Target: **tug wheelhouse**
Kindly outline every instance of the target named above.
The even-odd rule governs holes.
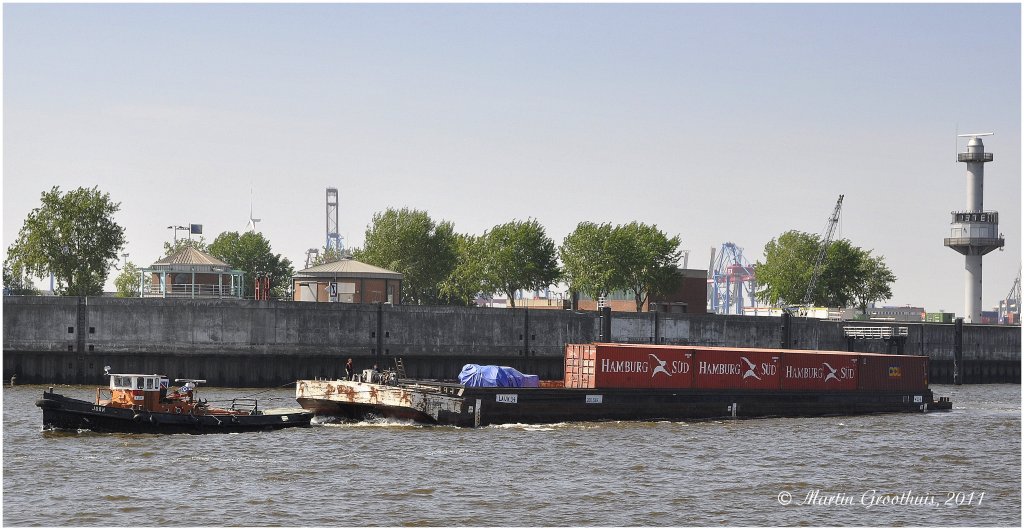
[[[110,378],[109,390],[110,394],[109,400],[102,400],[100,396],[97,397],[97,404],[116,407],[150,410],[156,409],[161,401],[167,397],[168,379],[162,375],[153,374],[149,375],[137,374],[108,374]]]

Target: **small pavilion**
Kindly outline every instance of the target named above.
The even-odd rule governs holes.
[[[142,297],[209,298],[243,298],[243,290],[244,271],[233,269],[226,263],[206,253],[187,245],[177,252],[158,261],[140,271],[140,292]]]
[[[383,303],[397,305],[401,304],[401,287],[403,274],[367,264],[350,258],[343,259],[298,271],[292,279],[295,301],[316,302],[362,303]]]

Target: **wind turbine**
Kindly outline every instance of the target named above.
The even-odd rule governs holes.
[[[254,218],[252,212],[252,188],[250,191],[250,210],[249,221],[246,227],[245,231],[250,232],[256,232],[256,223],[261,222],[261,219]]]

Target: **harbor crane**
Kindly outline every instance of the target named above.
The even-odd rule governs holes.
[[[750,306],[754,306],[756,301],[756,284],[754,268],[743,255],[743,249],[730,241],[722,244],[717,260],[714,246],[711,250],[711,262],[709,266],[708,281],[708,311],[717,314],[745,314],[744,305],[744,299],[748,300]]]
[[[803,302],[805,307],[810,307],[812,304],[813,292],[821,273],[823,263],[829,247],[832,241],[835,231],[840,219],[840,214],[844,195],[840,194],[826,227],[819,251],[816,257],[811,279],[808,285]]]
[[[1011,324],[1018,323],[1021,299],[1021,271],[1019,268],[1018,273],[1009,292],[1004,300],[1000,301],[998,315],[1000,324]],[[1018,313],[1016,317],[1010,316],[1014,313]]]

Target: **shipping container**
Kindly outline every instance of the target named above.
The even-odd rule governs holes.
[[[856,391],[859,387],[858,377],[860,358],[858,354],[839,352],[814,352],[788,351],[783,353],[780,371],[780,386],[782,390],[815,390]]]
[[[926,322],[937,323],[944,323],[948,324],[953,322],[954,317],[954,313],[937,312],[935,313],[926,313]]]
[[[564,386],[567,388],[585,388],[581,386],[581,370],[584,357],[586,351],[592,351],[594,347],[592,344],[567,344],[565,350]]]
[[[779,367],[782,354],[776,350],[766,350],[735,348],[699,348],[695,350],[693,365],[694,371],[693,376],[695,388],[706,389],[767,389],[778,390],[780,386],[780,374]]]
[[[576,388],[690,388],[692,384],[692,348],[652,348],[645,345],[627,345],[598,343],[586,348],[572,350],[567,346],[567,371],[566,386]],[[578,356],[582,359],[578,361],[578,366],[568,361],[569,356]],[[578,377],[568,377],[571,368]]]
[[[872,391],[915,392],[928,390],[928,357],[920,356],[869,354],[860,354],[861,360],[859,374],[860,383],[859,388],[863,391]]]

